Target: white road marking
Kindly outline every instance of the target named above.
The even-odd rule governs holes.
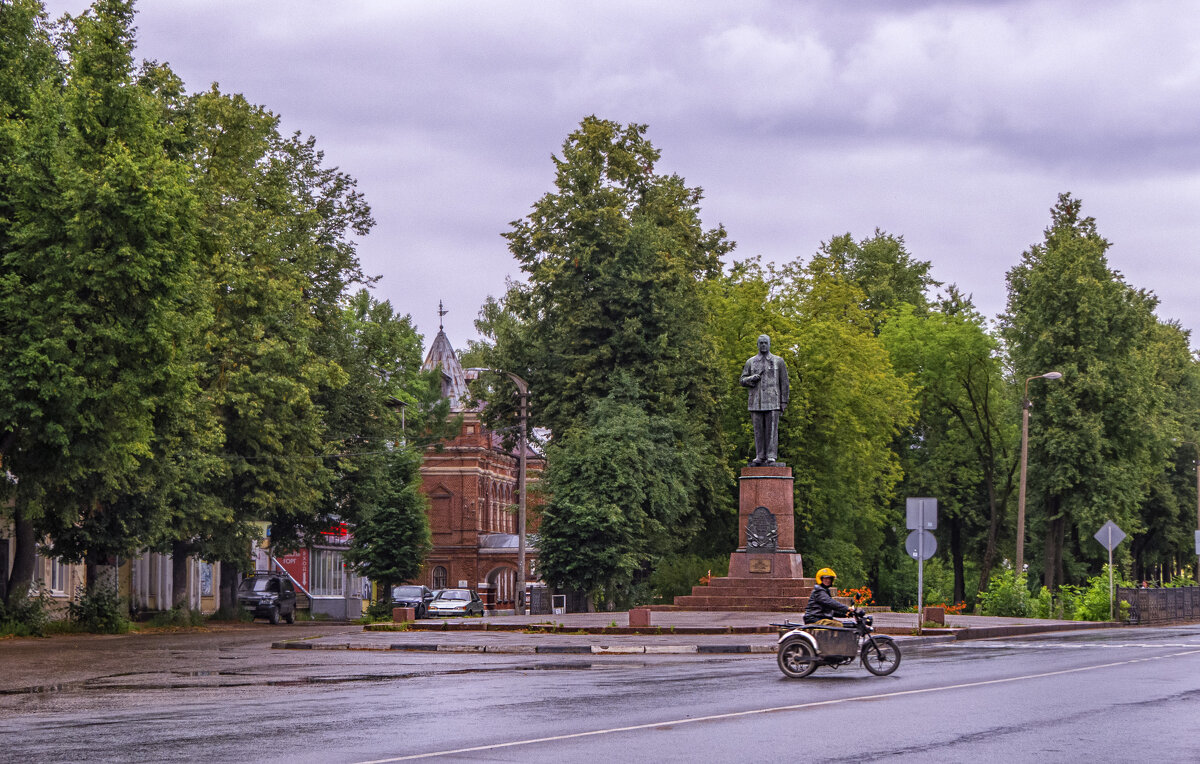
[[[1007,683],[1063,675],[1184,656],[1200,654],[1200,649],[1159,656],[1146,657],[1095,665],[1020,676],[934,687],[844,698],[687,718],[514,741],[365,761],[357,764],[388,764],[395,762],[462,754],[618,733],[745,717],[770,713],[791,711],[863,701],[877,700]]]

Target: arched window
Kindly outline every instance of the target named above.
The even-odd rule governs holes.
[[[447,571],[445,567],[441,566],[436,566],[433,570],[433,582],[432,589],[442,589],[447,588]]]

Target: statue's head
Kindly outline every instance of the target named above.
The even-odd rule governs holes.
[[[770,338],[764,334],[758,337],[757,344],[759,351],[763,353],[769,352],[770,348]]]

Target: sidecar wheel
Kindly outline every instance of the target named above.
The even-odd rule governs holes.
[[[777,654],[777,661],[782,673],[791,678],[804,678],[811,674],[817,667],[817,657],[810,644],[802,638],[797,638],[784,642],[779,648]]]
[[[874,645],[869,641],[864,644],[861,651],[861,659],[864,666],[868,671],[877,676],[886,676],[894,672],[901,663],[901,653],[894,641],[885,637],[874,637]]]

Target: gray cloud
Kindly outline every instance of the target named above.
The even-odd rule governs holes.
[[[1200,226],[1194,213],[1200,194],[1200,8],[1172,2],[796,2],[579,3],[259,2],[143,1],[138,16],[140,56],[169,62],[194,91],[215,82],[281,114],[285,127],[316,135],[330,162],[358,178],[380,224],[359,246],[367,270],[383,275],[376,292],[413,316],[428,336],[435,329],[438,298],[452,308],[446,327],[459,346],[474,333],[470,322],[486,295],[502,292],[505,277],[519,275],[499,234],[551,185],[550,155],[585,114],[647,123],[667,169],[706,189],[705,220],[725,223],[741,254],[783,260],[810,255],[824,239],[848,231],[862,238],[878,227],[905,236],[915,256],[933,261],[935,276],[974,294],[981,309],[993,315],[1004,308],[1004,273],[1042,232],[1059,191],[1075,192],[1114,245],[1110,260],[1134,285],[1155,291],[1163,300],[1161,315],[1200,327],[1193,279],[1186,278]],[[49,4],[53,13],[82,10],[87,3],[61,0]]]

